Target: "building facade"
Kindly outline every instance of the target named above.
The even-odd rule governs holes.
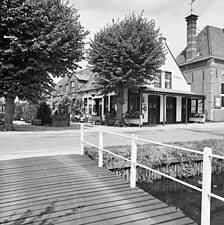
[[[123,115],[129,115],[130,123],[134,124],[145,125],[180,123],[186,123],[190,121],[190,117],[191,113],[198,114],[200,111],[203,115],[204,109],[204,95],[195,93],[190,90],[191,88],[186,79],[183,75],[178,66],[167,44],[165,39],[163,39],[164,47],[166,50],[166,62],[158,71],[155,79],[147,85],[139,87],[135,92],[125,89],[124,92]],[[96,77],[92,76],[88,83],[81,88],[78,93],[83,99],[85,107],[85,112],[87,117],[96,116],[103,122],[106,120],[107,113],[113,113],[116,117],[116,93],[111,93],[105,96],[103,96],[97,84]]]
[[[211,26],[207,26],[201,31],[197,35],[197,23],[198,15],[192,14],[185,18],[187,25],[187,45],[181,53],[177,56],[176,60],[187,81],[187,83],[191,85],[191,91],[206,96],[205,103],[205,111],[206,119],[210,121],[224,121],[224,33],[223,29]],[[199,108],[198,104],[195,106]]]
[[[72,98],[74,98],[77,94],[78,91],[87,83],[91,76],[92,72],[87,68],[79,71],[78,71],[75,73],[70,77],[67,76],[60,80],[57,84],[55,88],[54,96],[62,96],[66,95]]]

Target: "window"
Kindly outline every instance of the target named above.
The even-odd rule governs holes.
[[[224,83],[221,83],[221,107],[224,107]]]
[[[117,96],[111,96],[110,103],[110,110],[111,112],[115,112],[116,110],[115,111],[115,106],[117,103]]]
[[[65,87],[65,92],[68,93],[69,91],[69,85],[67,83]]]
[[[104,113],[107,113],[109,109],[107,108],[109,108],[108,104],[109,100],[108,102],[108,96],[105,96],[104,99]]]
[[[75,92],[76,90],[76,82],[74,81],[72,81],[70,82],[71,92]]]
[[[165,72],[165,88],[170,89],[171,89],[171,73],[169,72]]]
[[[156,77],[155,75],[154,87],[162,88],[161,87],[161,71],[157,72]]]
[[[89,115],[92,115],[92,104],[89,104]]]
[[[85,114],[88,113],[87,108],[87,98],[84,98],[84,112]]]

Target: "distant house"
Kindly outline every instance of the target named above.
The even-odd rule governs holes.
[[[171,52],[166,43],[165,39],[162,40],[167,53],[165,65],[164,65],[159,69],[155,80],[148,85],[139,87],[137,91],[133,92],[132,90],[125,89],[124,92],[123,114],[131,114],[134,116],[129,120],[134,124],[147,125],[177,123],[188,123],[191,113],[198,114],[198,108],[194,107],[196,103],[201,105],[201,113],[204,113],[204,95],[195,93],[190,91],[190,87],[178,66]],[[109,112],[116,112],[117,107],[116,104],[116,93],[111,93],[106,96],[103,96],[97,82],[96,75],[92,75],[90,79],[78,92],[78,93],[83,99],[87,116],[98,115],[102,121],[105,121],[105,115]]]
[[[205,106],[206,119],[212,121],[224,121],[224,32],[223,28],[219,28],[211,26],[207,26],[201,31],[197,35],[197,23],[198,15],[192,14],[185,18],[187,25],[187,45],[181,53],[177,56],[176,60],[187,81],[191,86],[191,91],[196,92],[194,93],[206,95]],[[198,104],[198,101],[195,106],[200,112],[202,110]]]
[[[72,98],[76,96],[77,95],[77,91],[87,83],[92,73],[87,67],[86,69],[85,69],[78,71],[75,73],[70,77],[67,76],[59,81],[57,84],[55,88],[54,96],[62,96],[66,95]]]

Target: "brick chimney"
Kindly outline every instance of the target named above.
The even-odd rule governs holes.
[[[187,23],[187,42],[186,57],[186,61],[194,59],[197,53],[196,42],[196,34],[197,26],[196,22],[198,18],[198,16],[193,14],[188,15],[185,19]]]

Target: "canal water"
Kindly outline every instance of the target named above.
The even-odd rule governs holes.
[[[167,204],[178,208],[187,216],[189,217],[199,224],[201,219],[201,192],[200,192],[168,179],[160,180],[148,183],[138,183],[138,187],[144,190]],[[212,198],[211,205],[211,225],[224,225],[224,202],[216,199]],[[212,193],[216,194],[224,198],[224,173],[222,174],[212,174]],[[193,178],[182,180],[199,187],[201,187],[201,183],[202,177],[195,177]]]

